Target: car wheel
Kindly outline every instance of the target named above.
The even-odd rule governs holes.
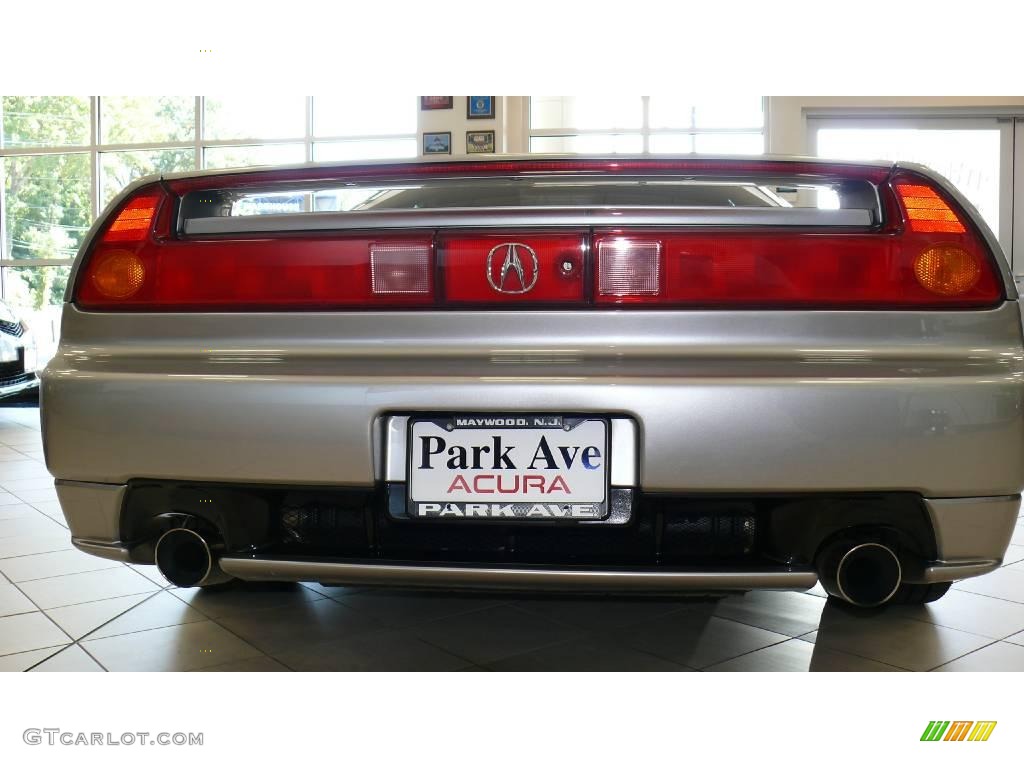
[[[928,584],[914,584],[902,583],[889,601],[890,604],[905,605],[912,605],[929,603],[937,600],[944,596],[952,586],[951,582]]]

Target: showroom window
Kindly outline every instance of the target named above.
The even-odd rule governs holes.
[[[531,152],[550,153],[659,153],[762,154],[764,150],[765,100],[761,97],[731,97],[727,99],[699,99],[675,96],[612,96],[590,97],[532,96],[529,100],[529,146]]]
[[[868,115],[808,115],[809,142],[813,152],[822,157],[856,160],[899,160],[927,165],[951,181],[978,210],[999,240],[1019,279],[1024,273],[1024,232],[1013,224],[1024,216],[1024,164],[1020,160],[1024,147],[1024,119],[1014,116],[917,114],[898,115],[891,111]]]
[[[266,97],[166,96],[1,96],[0,101],[0,280],[3,298],[34,326],[43,345],[55,343],[63,292],[73,258],[93,221],[125,185],[150,173],[257,165],[293,164],[311,161],[412,158],[417,156],[417,97],[378,96],[369,98],[275,96],[269,109]]]

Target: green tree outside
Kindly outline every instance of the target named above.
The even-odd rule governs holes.
[[[31,153],[36,148],[81,146],[84,150],[55,154],[28,154],[3,158],[5,213],[2,247],[5,257],[15,260],[73,258],[92,222],[90,158],[85,148],[89,140],[90,105],[88,98],[65,96],[2,96],[3,147]],[[194,137],[194,97],[112,97],[101,99],[103,144],[140,144],[160,142],[191,142]],[[145,174],[195,169],[195,154],[192,148],[119,151],[100,154],[101,208],[131,181]],[[29,267],[9,269],[5,293],[37,310],[61,302],[69,269],[65,267]]]

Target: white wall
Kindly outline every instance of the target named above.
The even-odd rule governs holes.
[[[1002,97],[934,97],[904,96],[884,97],[862,96],[770,96],[767,100],[766,128],[768,136],[767,149],[770,153],[808,155],[807,130],[807,114],[881,109],[910,112],[926,110],[955,114],[969,110],[990,110],[993,115],[1002,112],[1024,113],[1024,96]],[[496,133],[496,151],[516,154],[528,152],[528,97],[518,96],[496,97],[496,120],[466,120],[466,96],[455,96],[453,110],[419,111],[420,150],[422,154],[422,133],[426,131],[451,131],[453,155],[465,154],[465,131],[494,129]]]
[[[978,110],[990,110],[995,116],[1004,110],[1024,114],[1024,96],[1010,97],[885,97],[853,96],[805,97],[797,96],[768,96],[767,115],[768,139],[768,152],[775,154],[809,155],[807,128],[807,114],[840,113],[885,109],[897,112],[901,110],[907,113],[920,112],[954,114]]]

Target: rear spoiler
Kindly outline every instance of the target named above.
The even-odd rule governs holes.
[[[130,185],[109,207],[87,235],[68,284],[74,287],[83,261],[100,232],[136,196],[156,188],[169,202],[154,234],[172,240],[257,236],[279,233],[302,234],[358,232],[442,231],[446,229],[563,228],[711,229],[726,232],[770,230],[779,232],[892,233],[900,216],[889,188],[894,177],[916,176],[946,197],[992,254],[1007,299],[1017,299],[1016,287],[996,238],[976,210],[953,185],[929,169],[911,164],[855,163],[796,158],[617,157],[597,158],[528,156],[524,158],[410,163],[314,164],[283,168],[261,168],[152,176]],[[845,195],[840,209],[782,206],[551,206],[402,208],[232,216],[231,204],[246,195],[271,194],[375,184],[489,179],[493,177],[543,179],[554,175],[586,179],[626,177],[687,179],[697,183],[834,186]]]
[[[832,210],[787,208],[672,207],[660,208],[604,207],[597,208],[579,207],[519,208],[431,209],[348,213],[273,214],[241,217],[223,216],[182,219],[179,229],[185,235],[213,235],[304,231],[410,229],[463,227],[477,228],[605,226],[694,226],[719,227],[747,226],[778,227],[839,227],[868,228],[878,223],[874,211],[867,209]]]

